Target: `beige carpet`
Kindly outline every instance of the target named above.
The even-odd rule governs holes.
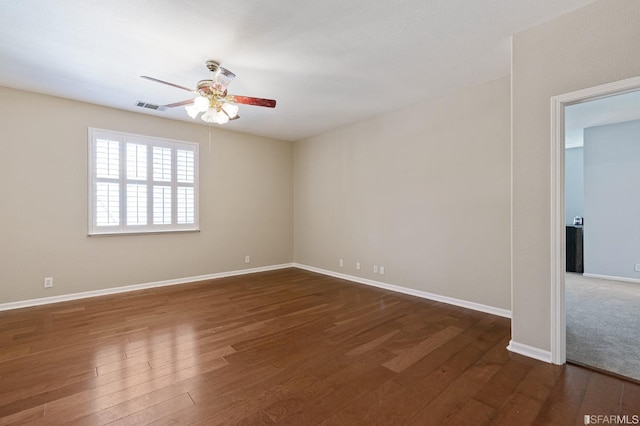
[[[566,324],[567,348],[567,360],[604,370],[640,381],[640,284],[613,281],[584,277],[580,274],[567,273],[565,284]]]

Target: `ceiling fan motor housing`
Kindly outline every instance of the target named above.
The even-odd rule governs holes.
[[[214,80],[200,80],[197,85],[197,91],[199,95],[210,98],[220,98],[226,96],[227,91],[226,87],[225,87]]]
[[[209,60],[205,62],[207,67],[211,72],[217,72],[220,66],[219,62],[211,60]]]

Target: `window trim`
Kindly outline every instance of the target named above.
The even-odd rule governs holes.
[[[199,232],[199,144],[192,142],[156,137],[88,127],[88,236],[138,235],[144,234]],[[119,224],[111,226],[98,226],[96,222],[96,184],[104,178],[98,178],[96,171],[96,148],[98,139],[104,139],[119,142],[119,175],[117,181],[119,188]],[[171,181],[166,184],[171,187],[171,223],[160,225],[153,224],[153,191],[154,185],[152,164],[154,147],[171,148]],[[147,223],[143,225],[126,225],[126,189],[127,185],[133,183],[145,183],[147,194]],[[129,179],[126,172],[127,162],[127,143],[133,143],[147,145],[147,177],[145,181]],[[194,194],[194,223],[178,224],[178,187],[192,187]],[[193,183],[178,182],[177,161],[177,152],[180,148],[194,152],[194,162]]]

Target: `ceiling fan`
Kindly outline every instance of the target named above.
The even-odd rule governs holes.
[[[195,90],[186,87],[147,76],[140,76],[145,79],[191,92],[198,96],[194,98],[161,106],[162,109],[184,106],[189,116],[194,119],[201,113],[200,117],[203,121],[211,123],[222,124],[239,118],[237,104],[242,104],[272,108],[276,106],[276,100],[234,95],[228,95],[227,87],[235,77],[234,73],[220,66],[219,62],[210,60],[205,63],[211,73],[211,78],[199,81]]]

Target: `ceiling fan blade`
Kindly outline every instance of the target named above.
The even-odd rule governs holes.
[[[219,83],[225,87],[227,87],[230,82],[236,77],[236,75],[230,71],[220,66],[219,71],[219,72],[216,79],[218,83]]]
[[[139,76],[142,78],[159,83],[167,85],[184,90],[191,92],[194,92],[194,90],[189,88],[172,83],[161,80],[147,76]]]
[[[265,107],[271,108],[275,108],[276,104],[276,100],[259,98],[249,97],[245,96],[229,95],[227,97],[227,101],[232,103],[236,103],[250,105]]]
[[[194,101],[194,99],[188,99],[190,100],[186,100],[178,102],[165,105],[164,105],[161,107],[167,108],[171,108],[188,105],[193,103]]]

